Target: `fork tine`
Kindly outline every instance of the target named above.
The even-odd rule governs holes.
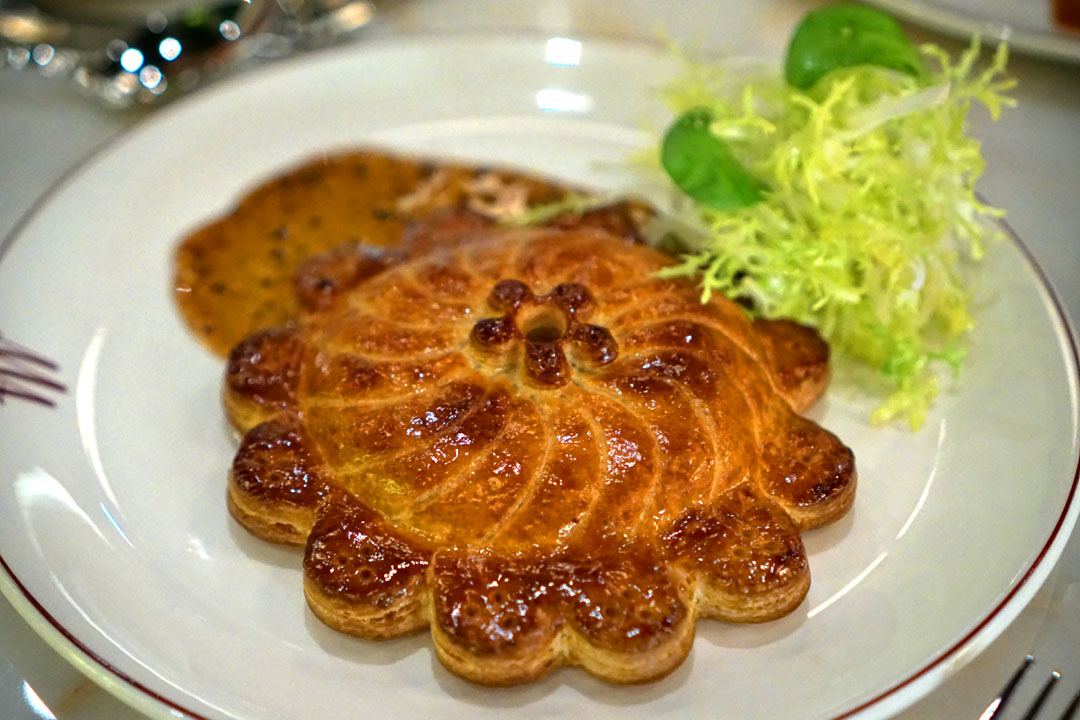
[[[1080,709],[1080,691],[1077,691],[1061,716],[1058,720],[1072,720],[1076,717],[1078,709]]]
[[[1006,684],[998,695],[983,712],[979,717],[979,720],[989,720],[1005,707],[1020,681],[1035,659],[1033,655],[1027,655],[1023,661]]]
[[[56,402],[44,396],[11,388],[7,388],[0,386],[0,407],[4,404],[5,397],[10,397],[36,403],[50,407],[56,407]]]
[[[59,391],[65,391],[67,386],[36,373],[28,373],[15,371],[0,367],[0,375],[8,377],[28,383],[41,385]]]
[[[1035,700],[1021,720],[1034,720],[1037,714],[1060,678],[1060,673],[1054,670],[1043,686]]]
[[[54,362],[35,353],[28,348],[14,342],[0,334],[0,406],[5,405],[5,398],[17,399],[56,408],[57,403],[44,394],[49,391],[62,393],[67,391],[66,386],[46,373],[54,373],[59,371],[59,366]]]
[[[0,357],[7,357],[35,364],[53,371],[59,370],[59,367],[53,362],[32,352],[27,348],[16,343],[0,334]]]

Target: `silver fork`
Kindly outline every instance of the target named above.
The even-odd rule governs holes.
[[[26,348],[5,338],[0,333],[0,405],[4,404],[7,397],[51,407],[57,403],[49,396],[66,392],[66,386],[54,378],[54,374],[60,371],[58,365]]]
[[[1011,698],[1024,676],[1035,660],[1034,655],[1027,655],[1021,664],[1013,674],[1001,691],[979,717],[979,720],[990,720],[1002,712]],[[1044,683],[1035,699],[1019,720],[1035,720],[1043,706],[1061,678],[1061,673],[1055,669]],[[1077,712],[1080,707],[1080,691],[1077,691],[1061,715],[1056,716],[1056,720],[1072,720],[1077,717]],[[1042,720],[1052,720],[1048,717]]]

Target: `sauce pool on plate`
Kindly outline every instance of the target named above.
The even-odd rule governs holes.
[[[225,357],[233,346],[257,330],[284,325],[298,314],[299,307],[293,285],[294,272],[304,260],[343,244],[356,243],[390,248],[399,242],[410,222],[441,209],[461,206],[495,219],[517,214],[531,206],[558,200],[573,189],[519,172],[399,156],[368,149],[315,159],[256,188],[229,214],[201,227],[182,241],[176,253],[175,294],[181,314],[194,334],[213,352]]]

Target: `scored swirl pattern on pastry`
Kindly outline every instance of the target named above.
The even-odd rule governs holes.
[[[275,541],[305,544],[305,594],[314,612],[332,627],[364,637],[387,638],[430,625],[439,660],[458,675],[490,685],[532,681],[558,665],[574,664],[613,682],[652,680],[676,667],[689,650],[698,616],[757,623],[790,613],[809,587],[809,569],[799,532],[840,518],[852,504],[856,480],[853,455],[833,434],[797,414],[821,394],[827,381],[828,349],[813,331],[785,321],[751,323],[738,306],[721,297],[702,304],[696,287],[654,274],[671,260],[654,250],[593,228],[486,230],[337,282],[291,327],[255,334],[232,351],[224,395],[231,421],[245,434],[230,473],[228,500],[233,515],[252,532]],[[347,247],[305,273],[332,272],[350,251]],[[297,287],[322,286],[306,276]]]

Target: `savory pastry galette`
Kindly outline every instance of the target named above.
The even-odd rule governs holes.
[[[315,615],[341,631],[369,638],[388,638],[430,626],[438,657],[452,672],[484,684],[530,682],[558,665],[572,664],[611,682],[640,682],[666,674],[685,659],[699,616],[754,623],[789,614],[803,599],[811,582],[800,531],[834,521],[851,507],[857,482],[852,453],[835,436],[798,414],[822,393],[828,379],[828,348],[814,331],[787,321],[749,321],[741,308],[720,296],[703,305],[697,287],[654,274],[671,261],[659,252],[594,226],[503,229],[457,217],[412,232],[413,244],[395,252],[348,245],[307,262],[295,282],[303,315],[291,326],[255,334],[235,347],[227,369],[225,400],[229,418],[245,434],[228,479],[228,508],[247,529],[268,540],[306,545],[303,585]]]

